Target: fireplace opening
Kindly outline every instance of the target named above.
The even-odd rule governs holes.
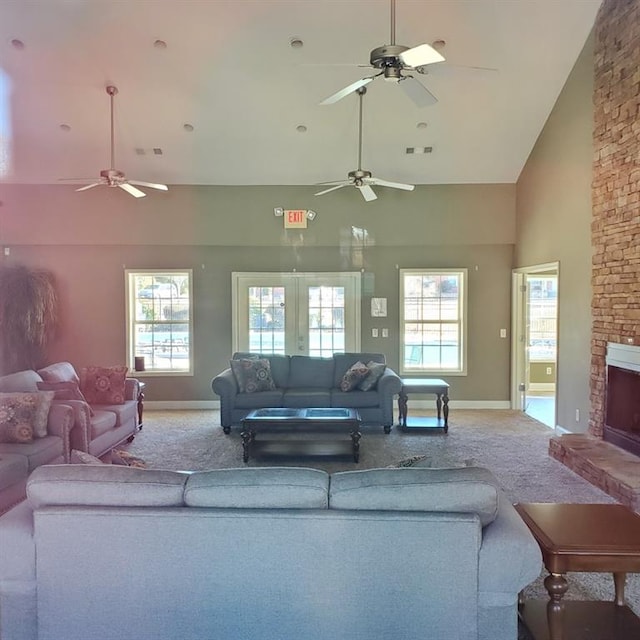
[[[640,372],[625,369],[609,365],[607,369],[606,402],[605,423],[603,429],[603,439],[624,449],[640,457]]]

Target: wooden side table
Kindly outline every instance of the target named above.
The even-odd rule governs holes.
[[[576,637],[582,640],[625,640],[640,637],[640,619],[625,605],[624,592],[626,572],[640,572],[640,516],[623,505],[615,504],[585,504],[521,503],[514,506],[533,534],[541,548],[544,564],[549,574],[543,582],[551,599],[545,602],[527,601],[521,603],[520,616],[536,640],[571,640]],[[615,590],[615,602],[594,602],[566,601],[562,599],[568,588],[566,574],[571,571],[590,572],[612,572]]]
[[[448,430],[448,422],[449,410],[448,406],[449,398],[448,394],[449,384],[442,379],[428,378],[403,378],[401,390],[398,399],[399,427],[405,430],[442,428],[446,434]],[[428,393],[436,395],[436,403],[437,419],[432,417],[407,417],[408,409],[408,396],[412,393]]]

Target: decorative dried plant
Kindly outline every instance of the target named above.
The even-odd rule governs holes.
[[[36,369],[44,365],[47,347],[54,337],[58,326],[58,302],[53,273],[42,270],[31,270],[23,265],[0,267],[0,373],[5,374],[26,369]]]

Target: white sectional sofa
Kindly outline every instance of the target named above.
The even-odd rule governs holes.
[[[28,500],[0,518],[0,636],[4,640],[52,640],[140,638],[158,640],[208,640],[212,638],[278,640],[374,640],[390,638],[430,638],[446,640],[515,640],[517,636],[517,593],[541,573],[541,555],[534,539],[487,469],[377,469],[329,474],[315,469],[283,467],[228,469],[192,473],[137,469],[107,465],[39,466],[28,480]]]

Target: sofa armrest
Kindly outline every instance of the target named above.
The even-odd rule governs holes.
[[[516,594],[539,576],[543,568],[540,548],[535,539],[503,491],[498,490],[498,514],[495,520],[483,529],[483,538],[479,556],[479,596],[491,599],[502,593]],[[509,562],[505,562],[505,558],[509,558]]]
[[[387,367],[377,383],[377,389],[381,394],[393,396],[400,393],[402,386],[402,381],[398,374],[393,370]]]
[[[232,426],[232,411],[235,406],[235,400],[236,396],[239,392],[239,390],[235,376],[229,367],[213,378],[211,383],[212,389],[220,398],[220,418],[221,426],[227,430]]]
[[[137,400],[139,395],[140,390],[139,383],[138,379],[134,378],[125,378],[125,400]]]
[[[76,449],[84,452],[88,452],[90,428],[91,412],[89,405],[85,402],[80,400],[60,400],[53,403],[52,407],[60,405],[70,407],[72,414],[72,419],[69,436],[70,449]]]
[[[74,419],[73,410],[69,405],[57,402],[52,404],[49,411],[47,429],[48,434],[57,436],[62,438],[63,444],[63,450],[64,460],[67,464],[70,459],[70,433],[74,425]]]
[[[235,376],[230,368],[229,367],[213,378],[211,383],[212,389],[218,396],[232,397],[239,393],[239,390]]]

